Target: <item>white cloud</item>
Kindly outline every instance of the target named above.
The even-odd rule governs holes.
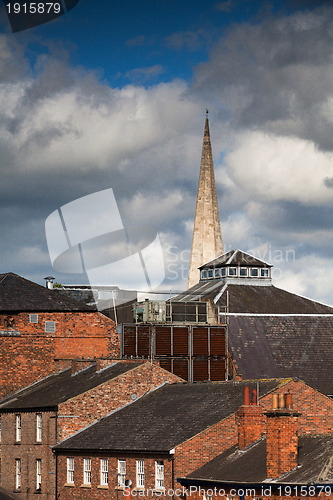
[[[228,173],[237,188],[246,191],[250,198],[267,201],[282,200],[296,201],[306,204],[317,204],[322,205],[333,200],[333,190],[326,187],[325,179],[333,174],[333,154],[322,152],[315,148],[314,144],[301,139],[276,136],[259,132],[249,132],[239,135],[236,149],[225,157],[224,162],[228,168]]]

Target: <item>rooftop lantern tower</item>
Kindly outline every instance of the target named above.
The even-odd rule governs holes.
[[[223,252],[223,247],[216,189],[212,151],[209,126],[208,111],[206,109],[206,116],[203,143],[197,200],[193,234],[191,255],[188,282],[188,289],[199,282],[200,276],[199,267],[221,255]]]

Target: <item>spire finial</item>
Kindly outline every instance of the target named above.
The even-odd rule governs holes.
[[[208,112],[209,114],[207,107],[206,109],[206,116],[208,119]]]

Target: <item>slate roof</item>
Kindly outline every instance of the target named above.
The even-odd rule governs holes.
[[[20,276],[10,272],[11,273],[0,274],[0,312],[43,312],[94,312],[96,309],[89,306],[84,303],[63,295],[32,282]]]
[[[108,416],[74,436],[57,445],[54,449],[58,450],[95,451],[103,450],[129,452],[168,452],[175,447],[235,412],[242,403],[244,386],[255,388],[257,381],[246,381],[238,382],[230,381],[228,382],[202,383],[183,383],[167,384]],[[266,395],[275,389],[287,383],[289,379],[274,379],[260,381],[260,397]]]
[[[201,269],[219,267],[224,265],[227,266],[246,266],[267,267],[271,267],[273,266],[251,255],[238,249],[234,249],[236,250],[231,250],[201,266],[198,268]]]
[[[220,482],[247,483],[261,483],[266,480],[266,440],[262,439],[253,445],[244,450],[239,450],[237,445],[232,447],[186,477],[187,480],[195,479],[200,480],[207,480]],[[333,459],[333,435],[305,435],[299,437],[299,467],[284,475],[281,479],[275,482],[288,483],[306,484],[313,483],[332,483],[333,479],[333,470],[330,463]]]
[[[39,409],[56,407],[63,402],[68,400],[124,373],[143,364],[144,360],[136,362],[117,362],[97,372],[95,363],[83,370],[72,375],[71,368],[65,370],[57,374],[52,375],[4,399],[0,403],[0,412],[22,409]]]
[[[333,357],[333,317],[282,316],[266,316],[262,317],[250,316],[230,316],[229,320],[228,335],[229,345],[239,370],[243,378],[264,377],[298,377],[324,394],[333,396],[333,379],[332,375]]]
[[[191,300],[210,300],[219,307],[224,321],[227,302],[227,291],[229,297],[228,342],[240,374],[246,379],[258,377],[298,377],[326,395],[333,395],[333,378],[331,373],[333,364],[333,307],[328,306],[278,288],[272,285],[249,285],[227,284],[221,279],[203,281],[171,300],[185,302]]]

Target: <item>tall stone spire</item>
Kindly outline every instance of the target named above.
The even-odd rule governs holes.
[[[222,254],[223,247],[216,189],[212,151],[210,136],[208,114],[208,109],[206,115],[199,180],[192,244],[188,283],[188,289],[199,282],[200,276],[198,267]]]

